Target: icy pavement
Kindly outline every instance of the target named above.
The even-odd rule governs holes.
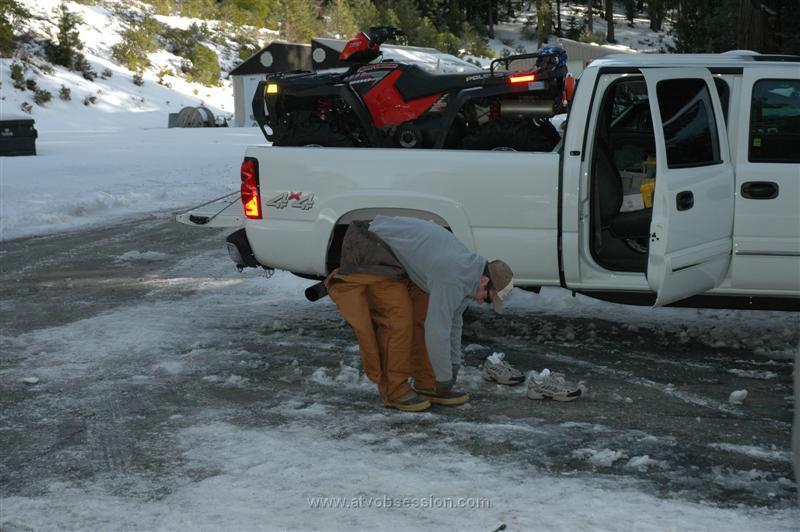
[[[568,292],[517,293],[503,318],[479,308],[470,310],[465,328],[466,365],[462,382],[474,399],[462,407],[409,415],[384,409],[361,372],[355,340],[328,299],[312,305],[301,297],[307,282],[280,271],[270,280],[253,271],[237,274],[224,254],[222,233],[182,227],[161,215],[112,227],[1,243],[0,306],[0,530],[101,529],[494,530],[503,524],[510,530],[792,530],[800,521],[789,459],[791,420],[791,362],[799,340],[797,313],[637,309],[569,297]],[[510,363],[525,371],[547,367],[587,381],[591,396],[573,403],[527,401],[523,386],[511,388],[483,382],[479,364],[494,351],[504,351]],[[729,393],[742,388],[750,391],[743,405],[728,404]],[[449,504],[487,507],[446,508]]]

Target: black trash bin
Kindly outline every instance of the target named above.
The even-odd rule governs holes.
[[[2,115],[0,118],[0,156],[36,155],[36,149],[35,142],[38,135],[37,131],[34,126],[34,119],[26,116]]]

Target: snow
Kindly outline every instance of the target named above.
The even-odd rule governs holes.
[[[493,364],[500,364],[505,358],[505,353],[501,352],[493,352],[493,354],[487,357],[487,361]]]
[[[140,529],[179,530],[334,529],[345,530],[412,529],[494,530],[505,523],[509,530],[774,530],[796,528],[798,512],[755,508],[727,508],[647,494],[632,481],[600,475],[560,477],[526,464],[509,464],[454,449],[444,437],[419,444],[427,422],[437,421],[436,430],[526,435],[551,429],[545,426],[493,421],[440,423],[440,414],[366,413],[289,396],[268,412],[285,420],[278,425],[245,427],[220,421],[235,414],[234,407],[177,431],[182,462],[199,477],[181,478],[174,490],[159,496],[137,497],[137,488],[147,493],[148,479],[129,475],[130,492],[108,489],[104,477],[79,483],[52,482],[43,493],[0,497],[3,529]],[[231,87],[201,88],[175,77],[172,89],[157,85],[151,72],[142,88],[130,83],[130,73],[112,63],[106,56],[121,26],[106,7],[67,2],[87,20],[81,34],[96,70],[109,67],[115,76],[92,83],[62,69],[41,77],[40,85],[56,92],[62,83],[73,87],[72,102],[54,101],[33,110],[39,135],[37,157],[0,157],[0,240],[79,230],[184,208],[238,189],[238,166],[246,145],[264,143],[259,130],[250,128],[166,129],[167,113],[202,101],[218,114],[232,111]],[[66,385],[97,370],[101,364],[142,363],[128,380],[143,384],[163,375],[187,375],[225,390],[253,386],[246,376],[200,364],[241,353],[238,342],[223,351],[206,347],[224,330],[236,331],[242,319],[264,308],[280,307],[281,320],[269,318],[262,330],[280,337],[276,345],[302,346],[301,330],[292,322],[309,282],[280,271],[270,280],[254,275],[229,276],[230,264],[205,255],[187,257],[169,270],[139,284],[149,291],[141,300],[95,316],[0,339],[5,351],[23,354],[20,368],[0,371],[39,388]],[[566,319],[603,317],[634,333],[637,325],[683,334],[682,338],[725,350],[747,348],[782,360],[793,356],[797,316],[788,313],[624,307],[545,287],[539,295],[516,290],[505,306],[509,315],[557,315]],[[324,393],[374,400],[375,388],[358,369],[358,346],[344,347],[339,367],[309,367],[295,359],[286,363],[295,378],[320,385]],[[642,470],[669,466],[647,455],[588,441],[573,456],[599,469],[617,467]],[[385,500],[490,499],[490,509],[422,510],[400,504],[387,509]],[[310,509],[309,497],[374,498],[382,503],[359,509]],[[786,462],[787,452],[721,443],[709,446],[716,452],[733,452],[768,461]],[[9,89],[9,60],[2,59],[0,69],[4,89],[0,112],[16,112],[30,94]],[[113,259],[118,263],[163,263],[168,255],[143,248],[129,250]],[[718,470],[714,481],[731,484],[763,480],[763,471]],[[694,404],[709,405],[708,401],[653,382],[639,382]],[[48,21],[57,0],[26,1],[24,5]],[[536,332],[543,339],[559,336],[575,341],[581,333],[571,326]],[[478,368],[464,368],[462,383],[470,390],[483,383]],[[770,343],[753,344],[749,332],[769,327],[777,331]],[[740,369],[739,378],[771,379],[774,372]],[[163,421],[183,427],[190,415],[174,414]],[[98,93],[98,104],[87,107],[80,103],[84,95]],[[179,17],[159,18],[179,28],[192,22]],[[524,394],[524,388],[497,387],[501,394]],[[641,435],[653,445],[669,445],[668,439]],[[465,352],[492,351],[491,347],[471,343]],[[732,415],[742,415],[730,405],[710,404]],[[165,64],[176,59],[163,52],[154,58]],[[587,366],[600,375],[620,369]],[[556,428],[567,431],[586,424],[564,423]],[[170,291],[185,291],[185,297],[159,297]],[[599,434],[610,430],[599,424],[590,426]],[[215,312],[197,313],[197,308],[214,308]]]
[[[740,377],[754,379],[763,380],[767,380],[777,378],[778,374],[774,372],[763,370],[745,370],[734,368],[727,371],[731,373]]]
[[[659,460],[655,460],[646,455],[636,456],[629,459],[625,466],[628,469],[636,469],[640,471],[644,471],[652,467],[666,468],[670,466],[667,462]]]
[[[262,142],[263,138],[257,128],[143,129],[139,127],[104,129],[86,123],[74,129],[40,129],[36,157],[0,157],[0,239],[4,240],[107,224],[148,213],[183,208],[237,190],[238,175],[244,146]],[[142,259],[131,256],[119,260]]]
[[[771,449],[766,449],[755,446],[724,443],[713,443],[708,445],[711,448],[745,455],[756,459],[769,461],[786,462],[791,462],[792,459],[790,453]]]
[[[748,391],[744,389],[740,390],[736,390],[731,393],[728,400],[730,404],[735,405],[739,405],[743,404],[748,395]]]
[[[166,530],[286,530],[494,530],[503,523],[511,530],[618,530],[622,529],[721,530],[772,530],[792,528],[791,515],[762,510],[742,511],[721,509],[693,503],[679,503],[642,494],[632,486],[620,486],[615,482],[546,477],[529,468],[498,469],[497,464],[461,452],[447,452],[444,444],[427,453],[411,456],[396,447],[401,441],[370,442],[369,433],[359,433],[338,441],[304,423],[304,418],[331,415],[323,405],[313,404],[299,408],[286,407],[293,415],[284,430],[267,432],[220,423],[194,426],[179,432],[185,458],[200,470],[214,473],[183,486],[161,498],[139,501],[121,494],[114,495],[55,483],[43,496],[5,498],[3,507],[7,516],[26,516],[25,520],[12,520],[36,530],[52,529],[51,515],[59,515],[58,528]],[[444,499],[476,503],[488,498],[489,508],[421,509],[422,500],[445,505]],[[328,497],[348,502],[351,508],[311,508],[310,500]],[[407,414],[396,421],[411,427],[417,418]],[[380,474],[374,474],[371,464],[381,464]]]
[[[627,457],[623,452],[606,448],[601,450],[588,449],[582,448],[572,452],[576,456],[585,459],[594,466],[601,467],[611,467],[616,462]]]
[[[177,112],[185,106],[205,105],[217,116],[228,118],[233,114],[233,98],[230,80],[222,80],[219,87],[208,87],[187,81],[182,77],[166,75],[165,80],[171,87],[157,84],[157,72],[164,67],[179,72],[182,59],[163,50],[149,55],[152,66],[144,71],[144,86],[135,86],[132,81],[133,72],[115,63],[111,56],[111,47],[121,40],[120,33],[125,27],[114,10],[136,9],[136,5],[129,2],[109,2],[109,6],[65,2],[70,11],[80,15],[85,22],[79,27],[79,35],[84,45],[83,52],[92,68],[99,74],[107,68],[113,73],[107,80],[99,76],[93,81],[86,80],[80,74],[55,65],[53,74],[46,74],[36,68],[25,73],[26,78],[34,78],[41,89],[50,90],[53,99],[43,106],[34,104],[32,92],[13,89],[13,82],[10,78],[11,58],[0,58],[0,80],[4,89],[0,101],[0,114],[12,113],[19,114],[21,103],[27,102],[33,105],[32,115],[40,132],[67,131],[90,127],[95,131],[137,127],[166,127],[168,113]],[[42,38],[55,32],[56,17],[52,14],[61,2],[57,0],[22,0],[21,4],[34,15],[26,28]],[[233,66],[222,49],[212,43],[203,43],[214,48],[220,57],[223,71]],[[194,20],[168,16],[167,23],[179,27],[190,25]],[[71,89],[71,101],[62,101],[59,97],[59,88],[63,85]],[[96,95],[96,104],[86,106],[82,103],[85,97]],[[38,67],[45,62],[38,58],[33,64]]]

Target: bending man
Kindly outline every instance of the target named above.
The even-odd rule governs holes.
[[[330,276],[327,283],[330,295],[358,335],[366,374],[376,383],[387,406],[412,411],[423,410],[433,403],[456,405],[467,402],[468,395],[454,387],[463,356],[461,352],[462,315],[470,301],[491,301],[496,311],[502,312],[502,301],[511,291],[513,273],[506,263],[498,260],[490,262],[469,250],[451,233],[437,224],[415,218],[379,216],[371,224],[352,224],[343,244],[341,268]],[[409,376],[415,381],[413,390],[406,384]],[[368,338],[375,331],[377,342]],[[389,385],[382,388],[381,381]],[[405,284],[400,288],[406,274]]]

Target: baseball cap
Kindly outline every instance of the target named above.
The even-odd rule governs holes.
[[[491,288],[495,291],[496,296],[492,298],[492,305],[496,313],[503,313],[503,300],[510,294],[513,287],[513,273],[508,264],[501,260],[493,260],[487,264],[488,276],[490,280]]]

